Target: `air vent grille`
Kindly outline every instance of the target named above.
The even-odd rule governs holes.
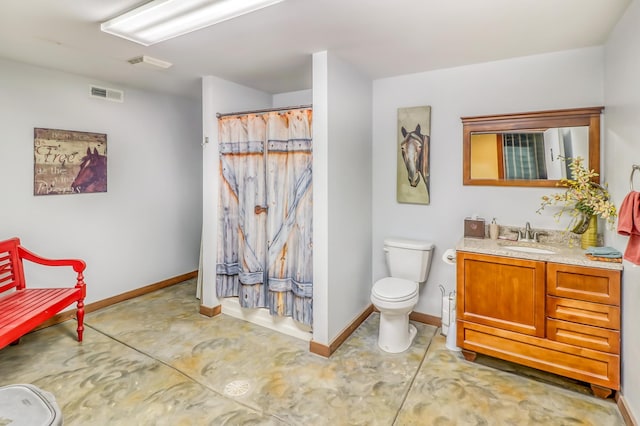
[[[156,58],[148,56],[140,56],[133,58],[129,59],[128,62],[133,65],[140,67],[143,67],[151,69],[166,69],[171,67],[172,63]]]
[[[90,88],[90,96],[96,98],[104,99],[117,102],[123,102],[124,98],[124,92],[120,90],[95,86],[91,85]]]

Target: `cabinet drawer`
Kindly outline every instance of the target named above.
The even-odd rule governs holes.
[[[571,265],[547,263],[547,281],[548,279],[547,291],[549,295],[619,306],[620,304],[620,271],[607,269],[590,268]]]
[[[620,330],[620,308],[616,306],[571,299],[548,296],[546,308],[547,316],[553,318],[578,323],[617,330]]]
[[[620,335],[619,331],[602,328],[547,318],[547,338],[555,341],[614,354],[619,354],[620,350]]]
[[[457,345],[466,350],[473,351],[539,369],[612,389],[619,390],[620,376],[620,358],[618,354],[571,345],[549,339],[544,339],[458,320],[457,325]]]

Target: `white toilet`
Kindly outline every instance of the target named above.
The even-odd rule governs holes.
[[[399,353],[408,349],[412,343],[417,333],[415,326],[409,324],[409,315],[417,304],[419,291],[419,284],[426,281],[429,272],[434,244],[430,242],[396,238],[388,238],[383,241],[386,261],[391,276],[377,281],[373,286],[371,296],[372,303],[380,311],[380,324],[378,340],[379,347],[384,351],[392,353]]]

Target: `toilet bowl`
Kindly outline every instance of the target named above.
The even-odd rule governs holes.
[[[385,257],[391,273],[391,277],[382,278],[373,285],[371,293],[371,300],[373,304],[380,313],[380,323],[378,337],[378,345],[384,352],[397,353],[407,350],[411,345],[417,333],[416,327],[409,323],[409,315],[416,306],[419,296],[419,283],[426,281],[429,269],[433,244],[428,242],[394,238],[387,238],[384,245]]]
[[[389,277],[376,282],[372,290],[371,301],[380,312],[380,321],[378,339],[378,345],[384,352],[397,353],[407,350],[412,343],[417,333],[415,326],[409,324],[409,315],[415,307],[418,301],[418,283],[405,279]]]

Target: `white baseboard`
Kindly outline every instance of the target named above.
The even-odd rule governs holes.
[[[221,298],[222,313],[236,318],[241,319],[266,328],[309,342],[312,338],[312,332],[310,327],[298,323],[289,317],[283,317],[271,316],[267,309],[260,308],[252,309],[240,307],[237,297]]]

